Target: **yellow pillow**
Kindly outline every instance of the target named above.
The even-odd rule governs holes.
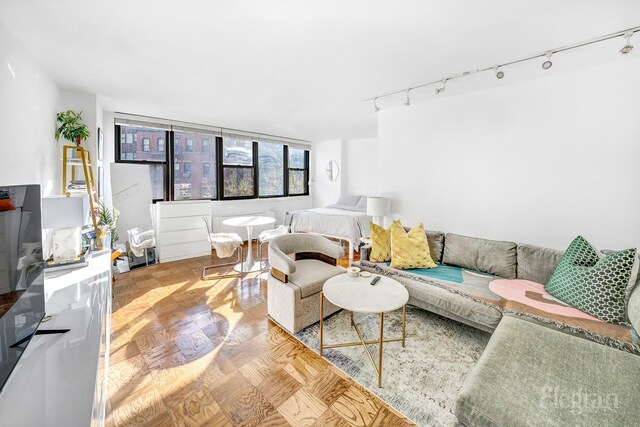
[[[390,267],[398,269],[425,268],[435,268],[437,266],[431,258],[427,239],[424,227],[421,222],[407,233],[399,222],[395,222],[390,226],[391,234],[391,262]]]
[[[374,262],[387,262],[391,260],[391,227],[388,229],[370,222],[370,227],[372,246],[369,257],[369,261]],[[400,223],[399,219],[394,221],[394,223],[396,222]]]

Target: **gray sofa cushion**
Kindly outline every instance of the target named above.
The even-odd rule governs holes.
[[[445,243],[443,259],[443,263],[462,267],[488,273],[509,279],[516,279],[517,244],[512,242],[490,240],[470,237],[447,233],[445,239]]]
[[[543,284],[546,284],[555,270],[558,263],[563,254],[563,251],[535,246],[527,244],[518,244],[517,249],[517,278],[532,281]]]
[[[438,263],[442,263],[442,260],[445,242],[445,233],[438,231],[433,231],[427,230],[426,233],[429,245],[431,256],[434,262]]]
[[[445,233],[437,231],[426,230],[426,234],[428,242],[431,257],[434,262],[438,263],[442,263],[442,259],[445,241]],[[409,232],[412,229],[409,227],[404,227],[405,231]]]
[[[468,377],[458,396],[454,412],[461,422],[469,426],[617,426],[636,425],[640,419],[640,406],[637,401],[640,394],[640,357],[632,354],[563,333],[559,331],[506,315],[493,334],[488,345],[477,364]]]

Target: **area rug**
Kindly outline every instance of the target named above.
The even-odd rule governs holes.
[[[400,342],[384,343],[383,388],[377,388],[377,376],[362,346],[326,349],[323,355],[326,359],[401,413],[421,426],[453,426],[458,422],[452,412],[456,397],[466,377],[476,363],[488,343],[490,334],[415,307],[407,306],[407,333],[406,346],[403,350]],[[350,324],[350,312],[342,310],[324,321],[325,344],[358,340],[358,336]],[[379,315],[355,313],[355,319],[366,339],[377,339],[379,332]],[[401,336],[401,311],[385,314],[385,338],[392,338]],[[296,337],[305,344],[315,350],[319,349],[319,323],[297,332]],[[377,362],[378,345],[368,345]]]

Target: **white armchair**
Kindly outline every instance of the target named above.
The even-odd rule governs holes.
[[[263,244],[269,244],[276,236],[287,234],[289,231],[288,227],[281,225],[273,229],[265,230],[259,234],[258,243],[259,241],[258,250],[258,257],[262,271],[267,268],[267,263],[263,260]]]
[[[320,317],[319,305],[322,288],[326,280],[334,276],[346,272],[344,268],[337,266],[337,260],[345,255],[343,248],[323,236],[301,233],[291,233],[277,236],[271,240],[268,248],[271,271],[268,280],[268,289],[267,296],[269,317],[291,333],[295,333],[307,326],[319,321]],[[324,317],[329,316],[340,309],[327,301],[324,308]]]
[[[144,227],[135,227],[127,231],[128,239],[132,253],[137,257],[145,256],[145,262],[147,266],[149,265],[148,258],[148,250],[156,247],[155,235],[153,229],[147,229],[144,232]]]

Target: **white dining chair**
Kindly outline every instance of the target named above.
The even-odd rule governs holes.
[[[287,234],[289,231],[288,227],[281,225],[273,229],[263,230],[259,235],[258,240],[258,257],[260,264],[261,270],[263,271],[267,269],[267,262],[263,260],[263,245],[268,244],[277,236]]]
[[[214,280],[222,278],[235,277],[242,277],[242,272],[232,273],[221,275],[211,275],[207,274],[207,270],[209,269],[232,265],[241,264],[240,272],[244,264],[243,249],[243,241],[239,235],[235,233],[213,233],[208,221],[206,217],[202,217],[204,222],[208,240],[211,247],[220,258],[227,258],[233,255],[234,251],[239,255],[235,262],[226,263],[207,266],[203,268],[202,277],[203,280]]]

